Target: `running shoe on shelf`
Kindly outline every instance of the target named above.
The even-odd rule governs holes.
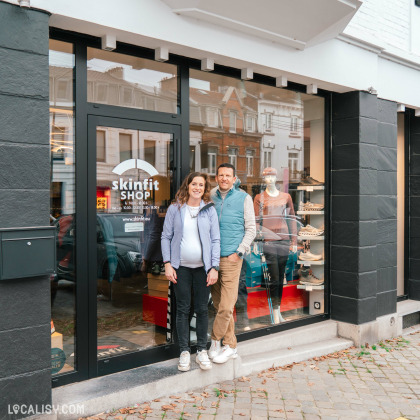
[[[305,186],[310,186],[323,185],[324,183],[317,180],[309,176],[301,180],[300,185]]]
[[[324,229],[318,229],[310,225],[303,226],[300,230],[298,235],[301,236],[322,236],[324,233]]]
[[[318,261],[322,259],[322,255],[320,254],[313,254],[309,251],[305,252],[301,252],[299,255],[299,260],[308,261]]]
[[[324,209],[324,205],[323,204],[319,204],[310,202],[303,203],[305,202],[300,202],[299,207],[299,211],[321,211]]]

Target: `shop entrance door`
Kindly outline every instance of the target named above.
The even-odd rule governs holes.
[[[160,124],[104,117],[90,116],[88,122],[88,250],[89,294],[89,376],[94,377],[147,364],[175,356],[170,323],[167,319],[168,307],[168,282],[163,274],[160,240],[165,215],[179,183],[179,173],[176,168],[179,127],[167,124]]]

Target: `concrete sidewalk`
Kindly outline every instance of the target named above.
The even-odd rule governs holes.
[[[352,348],[290,365],[263,370],[259,373],[215,384],[190,392],[173,395],[146,402],[141,401],[133,407],[118,409],[112,412],[99,414],[90,418],[111,420],[160,419],[240,420],[245,419],[303,419],[308,420],[317,419],[328,420],[333,419],[346,420],[407,418],[411,420],[420,419],[420,331],[413,330],[396,339],[384,341],[367,348]]]

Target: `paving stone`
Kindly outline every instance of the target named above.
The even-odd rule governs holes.
[[[194,403],[177,404],[176,411],[168,411],[165,418],[170,419],[181,418],[181,410],[190,414],[186,419],[214,420],[277,419],[333,420],[394,419],[402,417],[412,420],[420,418],[420,332],[409,336],[410,343],[400,342],[397,348],[394,342],[384,342],[389,347],[394,346],[394,351],[387,352],[379,346],[363,359],[357,359],[356,355],[361,349],[352,349],[345,356],[338,358],[327,358],[316,362],[312,360],[296,365],[290,370],[279,370],[270,372],[275,378],[265,378],[264,373],[248,375],[250,382],[227,381],[196,390],[193,394],[183,394],[181,400],[191,400],[205,391],[209,393],[209,397]],[[146,419],[162,419],[161,406],[175,402],[168,397],[149,403],[154,412],[147,415]],[[237,390],[224,398],[215,397],[214,387],[226,391]],[[120,420],[121,416],[117,412],[106,418]],[[144,418],[137,414],[127,416],[126,420]],[[211,405],[215,403],[219,404],[217,408]],[[310,367],[315,365],[318,369]]]
[[[269,418],[278,418],[282,419],[286,418],[286,414],[285,412],[273,411],[269,411],[268,414]]]

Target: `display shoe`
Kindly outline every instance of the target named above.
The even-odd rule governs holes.
[[[321,285],[324,283],[324,279],[319,279],[313,274],[312,270],[311,270],[307,268],[303,268],[299,270],[299,274],[300,278],[299,283],[303,285],[311,285],[315,286],[317,285]]]
[[[180,356],[178,364],[178,370],[183,371],[189,371],[190,369],[190,353],[187,351],[183,351]]]
[[[323,185],[323,183],[309,176],[301,180],[300,185],[310,186],[314,185]]]
[[[325,205],[316,203],[308,202],[302,203],[304,202],[300,202],[299,207],[299,211],[320,211],[324,209],[324,206]]]
[[[323,235],[324,231],[324,229],[318,229],[310,225],[308,225],[301,228],[298,235],[301,236],[319,236]]]
[[[301,252],[299,255],[298,259],[306,261],[318,261],[322,259],[322,255],[320,254],[313,254],[309,251],[305,252]]]
[[[151,273],[155,275],[159,275],[161,272],[160,263],[158,262],[154,262],[151,269]]]
[[[233,358],[237,358],[237,350],[236,348],[232,348],[228,345],[224,345],[216,356],[213,357],[213,362],[216,363],[221,364],[227,362],[229,359]]]
[[[210,361],[206,350],[200,350],[202,351],[197,351],[196,360],[197,363],[202,370],[208,370],[212,368],[212,364],[211,361]]]
[[[285,322],[285,320],[282,316],[281,314],[280,307],[275,307],[277,308],[273,308],[273,316],[274,324],[278,324],[284,322]]]
[[[211,341],[211,345],[208,353],[208,357],[211,359],[212,359],[219,353],[221,349],[221,345],[220,341],[212,340]]]

